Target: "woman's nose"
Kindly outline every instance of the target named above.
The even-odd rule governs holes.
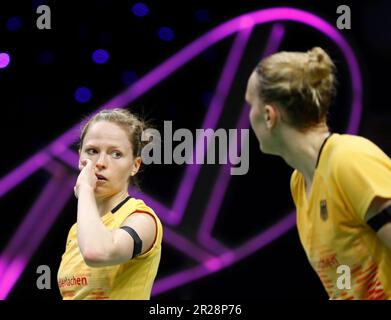
[[[102,153],[97,160],[95,164],[98,169],[101,169],[106,167],[106,158],[104,154]]]

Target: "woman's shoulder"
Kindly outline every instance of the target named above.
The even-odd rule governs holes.
[[[126,205],[121,208],[120,212],[115,216],[119,217],[116,219],[122,220],[126,219],[128,216],[132,214],[137,212],[139,213],[143,213],[143,212],[148,214],[154,216],[154,218],[160,222],[159,216],[151,206],[146,203],[143,199],[132,197],[126,204]]]
[[[137,198],[132,198],[133,202],[133,207],[138,211],[147,211],[156,214],[152,207],[147,204],[144,200]]]
[[[334,140],[331,147],[328,152],[329,152],[327,164],[325,172],[329,177],[350,179],[353,174],[357,175],[360,171],[360,175],[364,175],[370,169],[386,166],[387,168],[391,168],[391,160],[385,152],[372,141],[364,137],[346,134],[337,136],[339,137]]]
[[[330,151],[329,164],[338,164],[342,163],[346,164],[352,162],[356,162],[360,160],[360,158],[364,158],[368,156],[378,156],[382,157],[386,155],[375,143],[368,139],[364,137],[356,135],[346,134],[335,134],[335,138],[332,141]]]
[[[152,216],[156,223],[158,230],[158,238],[161,242],[162,228],[162,224],[160,219],[158,215],[151,206],[150,206],[142,199],[132,197],[119,211],[119,212],[115,214],[115,223],[114,227],[118,227],[128,218],[132,215],[138,213],[144,213]]]
[[[366,138],[362,136],[349,134],[334,134],[335,138],[331,140],[333,141],[332,146],[336,149],[341,153],[346,152],[346,153],[351,152],[363,151],[374,148],[378,148],[376,144],[367,138]]]

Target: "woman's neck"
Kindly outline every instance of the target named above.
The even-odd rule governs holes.
[[[284,142],[286,141],[285,145],[282,149],[282,158],[293,168],[298,170],[304,176],[307,186],[312,184],[313,177],[315,172],[317,162],[321,147],[326,138],[330,135],[328,127],[324,124],[308,131],[304,133],[298,131],[290,128],[286,129]]]
[[[103,216],[110,211],[117,205],[122,201],[129,195],[127,190],[124,190],[113,195],[106,197],[100,198],[96,197],[96,201],[99,213],[101,217]]]

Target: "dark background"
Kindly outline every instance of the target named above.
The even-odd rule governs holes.
[[[310,11],[334,25],[337,18],[336,9],[340,4],[349,4],[352,14],[352,29],[340,31],[353,49],[358,59],[363,79],[363,114],[358,134],[371,139],[391,156],[391,114],[389,100],[391,49],[391,4],[384,0],[364,3],[331,1],[234,1],[230,2],[214,1],[144,1],[150,12],[142,18],[132,14],[132,7],[137,1],[98,1],[2,1],[0,15],[0,51],[11,54],[11,63],[6,69],[0,69],[0,91],[2,151],[0,178],[9,172],[111,98],[185,46],[211,29],[242,14],[261,9],[279,6],[290,6]],[[193,299],[197,298],[230,299],[305,299],[326,300],[327,296],[320,282],[308,263],[300,243],[296,229],[292,230],[263,249],[224,270],[154,297],[158,299]],[[278,221],[293,209],[289,186],[291,170],[281,159],[260,154],[255,136],[250,132],[250,170],[246,176],[233,176],[212,235],[233,249],[250,237]],[[172,120],[175,128],[199,129],[234,37],[229,37],[211,48],[130,105],[128,109],[152,119],[155,127],[162,130],[163,120]],[[68,231],[76,218],[76,200],[71,199],[41,244],[9,296],[11,300],[31,298],[36,299],[57,300],[61,298],[56,283],[56,276]],[[279,50],[304,51],[319,45],[326,49],[335,61],[338,69],[339,93],[330,113],[330,128],[336,132],[345,133],[350,108],[351,92],[347,64],[337,47],[320,33],[297,23],[282,22],[287,32]],[[47,179],[47,173],[41,170],[1,198],[0,206],[3,217],[1,221],[0,250],[4,249]],[[184,170],[184,166],[172,165],[153,165],[145,167],[141,189],[163,203],[170,204]],[[202,198],[210,194],[217,166],[206,166],[197,185],[199,191],[191,202],[184,223],[177,228],[178,232],[190,239],[194,239],[195,223],[203,207]],[[242,106],[247,77],[254,66],[254,55],[250,51],[245,54],[227,101],[230,112],[220,127],[228,126]],[[166,244],[163,252],[158,278],[195,264],[186,257]],[[38,16],[34,10],[40,4],[50,5],[52,17],[52,30],[38,30],[35,23]],[[52,273],[52,290],[40,290],[36,289],[37,267],[43,264],[50,266]],[[259,41],[265,41],[272,25],[266,24],[256,28],[249,44],[249,49]],[[91,58],[92,51],[103,48],[109,52],[110,58],[106,64],[95,64]],[[78,103],[74,97],[76,89],[83,86],[92,91],[92,98],[86,103]],[[165,26],[173,29],[174,37],[171,41],[162,41],[158,36],[158,29]],[[17,15],[23,23],[17,31],[7,30],[7,20]]]

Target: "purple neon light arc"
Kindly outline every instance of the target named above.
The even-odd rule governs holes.
[[[351,49],[347,43],[337,31],[332,26],[315,16],[299,10],[295,10],[296,15],[292,15],[292,17],[310,25],[326,34],[338,44],[349,64],[349,69],[352,81],[353,97],[352,109],[347,132],[353,134],[358,131],[362,111],[361,98],[362,93],[361,78],[357,61]],[[275,225],[265,231],[258,236],[242,245],[240,250],[233,250],[234,256],[233,263],[243,258],[252,252],[260,249],[264,246],[288,231],[295,223],[295,215],[294,212],[281,220]],[[184,284],[206,275],[211,272],[204,267],[190,270],[171,276],[169,278],[158,280],[155,284],[153,292],[155,295]],[[285,8],[281,8],[286,13],[292,9]],[[205,240],[214,240],[207,238]]]
[[[215,128],[223,108],[224,103],[234,78],[234,75],[236,71],[252,30],[252,28],[242,31],[238,34],[233,45],[232,46],[220,77],[215,94],[208,109],[214,111],[208,113],[202,126],[204,128]],[[195,165],[188,165],[176,196],[170,220],[174,225],[180,222],[184,214],[188,202],[201,168],[199,165],[193,164]],[[197,150],[204,149],[204,142],[203,137],[196,140]],[[199,163],[201,159],[197,159],[197,163]]]
[[[214,271],[206,267],[205,263],[194,267],[189,268],[178,273],[157,280],[154,285],[152,292],[152,297],[168,291],[177,287],[194,281],[218,271],[225,267],[233,264],[255,252],[263,248],[287,232],[295,226],[296,216],[295,212],[291,212],[291,213],[274,225],[259,235],[254,237],[243,245],[231,251],[230,259],[225,259],[226,253],[223,253],[220,257],[214,258],[220,260],[220,265]]]
[[[19,229],[4,253],[0,259],[0,295],[0,299],[5,299],[25,268],[34,250],[38,245],[44,235],[48,230],[61,209],[59,206],[48,210],[43,210],[46,205],[45,200],[53,198],[54,193],[65,203],[67,199],[72,193],[72,187],[74,183],[74,177],[70,177],[66,185],[61,181],[62,191],[58,192],[58,182],[53,178],[45,188],[38,201],[32,209],[24,223]],[[166,242],[184,254],[192,253],[193,258],[199,262],[204,262],[214,257],[190,241],[172,231],[172,230],[165,228],[164,237]],[[133,190],[129,193],[136,196],[142,196],[149,203],[160,212],[168,211],[168,209],[157,203],[150,203],[153,201]],[[16,252],[17,249],[24,245],[25,242],[29,244],[23,249],[23,255],[13,256],[12,252]],[[35,228],[35,231],[29,229],[34,229],[33,222],[39,220],[40,228]],[[22,236],[29,235],[29,239],[23,241]],[[44,226],[40,221],[45,221]],[[65,191],[66,195],[62,195]],[[41,214],[44,213],[44,218]],[[56,203],[61,204],[61,202]]]
[[[17,231],[3,252],[1,258],[8,260],[13,259],[14,253],[24,249],[34,241],[34,234],[40,234],[41,225],[46,225],[48,220],[46,210],[48,200],[57,197],[58,189],[64,189],[64,184],[62,180],[58,178],[52,178],[47,184],[41,193],[38,200],[31,209],[24,221],[19,227]],[[5,269],[0,269],[0,279],[2,279],[2,275]],[[37,223],[40,227],[40,228],[36,228]],[[5,264],[1,264],[2,268]]]
[[[158,212],[160,217],[164,222],[169,224],[170,222],[169,218],[172,210],[167,208],[157,201],[153,199],[154,198],[142,192],[136,190],[130,189],[129,192],[134,197],[143,199],[147,203]],[[79,158],[76,152],[72,150],[67,149],[58,155],[58,158],[70,166],[76,169],[78,168],[78,164]]]
[[[305,23],[321,31],[327,35],[339,45],[346,59],[349,63],[349,69],[351,74],[354,100],[353,106],[356,110],[355,117],[350,120],[349,125],[349,132],[353,132],[357,131],[361,114],[361,79],[357,62],[352,51],[347,43],[342,37],[339,32],[326,22],[311,14],[301,10],[290,8],[274,8],[253,12],[234,19],[214,29],[198,39],[159,66],[133,85],[124,93],[119,95],[101,107],[103,108],[116,107],[122,107],[134,100],[168,76],[181,66],[193,58],[205,49],[235,32],[239,31],[242,27],[238,21],[244,21],[246,16],[248,22],[251,18],[254,24],[271,22],[275,20],[287,20]],[[22,172],[25,178],[40,168],[43,164],[37,166],[33,163],[26,162],[14,170],[7,177],[0,179],[0,196],[4,195],[8,190],[23,180],[19,176],[21,173],[19,169],[26,165],[27,169]],[[68,146],[77,138],[80,126],[76,125],[53,142],[58,142]],[[12,174],[16,175],[18,182],[14,181]],[[45,151],[45,149],[35,154],[43,156],[40,152]]]
[[[229,164],[226,164],[221,167],[208,203],[206,207],[206,210],[203,215],[203,219],[201,223],[197,237],[200,243],[201,243],[206,247],[211,249],[217,252],[226,252],[227,248],[217,241],[211,237],[212,228],[215,222],[222,203],[224,199],[229,183],[231,179],[230,170],[231,168]],[[242,110],[239,120],[236,127],[239,128],[248,128],[248,109],[246,104]],[[240,144],[239,147],[239,153],[240,151]]]
[[[28,219],[38,218],[39,220],[34,223],[40,226],[31,232],[23,233],[26,228],[30,228],[30,225],[24,224],[20,228],[2,256],[0,264],[3,268],[6,267],[5,271],[0,273],[0,300],[6,299],[9,293],[25,268],[29,260],[40,244],[44,236],[48,231],[73,192],[74,178],[71,176],[65,179],[65,184],[62,179],[58,179],[53,183],[49,183],[41,195],[40,199],[28,214]],[[49,198],[47,193],[54,194],[57,201],[47,203],[48,198],[53,200],[53,195]],[[15,251],[14,246],[18,247],[19,254],[13,258],[12,253]],[[22,236],[25,240],[23,244],[20,243]],[[26,235],[29,235],[29,239],[25,239]],[[42,218],[42,212],[46,213]],[[19,248],[21,244],[24,248]],[[6,255],[10,252],[10,256]]]
[[[164,235],[165,241],[178,250],[188,256],[190,252],[193,259],[197,260],[198,262],[203,263],[215,257],[189,240],[173,231],[170,227],[165,226],[164,231]]]
[[[198,236],[199,241],[209,248],[213,248],[221,252],[225,248],[219,242],[211,237],[211,231],[221,205],[225,191],[228,186],[229,181],[231,177],[227,175],[225,167],[219,171],[219,176],[215,184],[214,190],[219,190],[219,192],[213,192],[210,198],[202,223]],[[361,89],[361,85],[359,86],[353,85],[353,101],[351,110],[351,114],[347,131],[349,133],[356,133],[359,125],[361,113],[361,91],[354,91]],[[279,46],[277,44],[279,40],[281,42],[284,32],[283,27],[279,26],[275,30],[275,34],[271,33],[270,40],[276,35],[281,38],[277,41],[270,41],[263,55],[263,57],[267,56],[276,51]],[[248,114],[245,106],[244,106],[240,122],[239,120],[238,128],[249,127],[248,117],[244,115]],[[355,72],[351,72],[352,82],[354,84],[353,77],[360,77],[357,64],[353,64],[353,70],[357,69]],[[360,99],[357,98],[357,92],[360,92]],[[355,60],[349,62],[357,62]],[[360,85],[362,81],[358,81]]]
[[[268,38],[266,47],[262,55],[261,59],[262,59],[278,51],[282,41],[285,34],[285,27],[282,25],[277,23],[273,25],[269,38]]]
[[[0,182],[0,198],[5,194],[11,189],[16,186],[44,165],[51,159],[49,154],[43,150],[37,153],[9,174],[2,178]]]
[[[132,196],[141,198],[143,199],[153,208],[163,217],[168,217],[170,212],[170,209],[169,209],[157,201],[155,200],[150,196],[131,188],[129,191]],[[58,158],[71,167],[75,168],[77,171],[78,167],[78,164],[79,158],[78,154],[74,151],[73,150],[65,149],[65,150],[58,154]]]
[[[245,29],[239,33],[231,49],[221,75],[219,83],[214,97],[211,102],[209,109],[212,110],[205,119],[202,128],[215,128],[227,95],[232,83],[234,75],[247,42],[252,30],[250,27],[249,29]],[[186,169],[185,174],[174,202],[173,209],[168,212],[171,214],[167,215],[160,213],[166,223],[175,225],[179,223],[184,214],[187,203],[192,191],[201,167],[195,164],[193,165],[188,165]],[[68,163],[74,163],[75,160],[72,152],[68,151],[66,156],[62,156],[58,151],[60,157]],[[200,138],[197,142],[198,150],[203,143]],[[58,150],[58,143],[52,149]],[[196,160],[199,162],[200,158]]]
[[[348,132],[357,132],[361,115],[361,94],[362,90],[361,79],[357,61],[352,50],[346,41],[342,36],[334,27],[313,14],[297,9],[286,7],[265,9],[242,15],[227,22],[213,29],[190,44],[147,74],[129,87],[127,90],[110,100],[97,110],[104,108],[123,107],[132,102],[158,83],[166,78],[183,65],[211,46],[243,28],[243,22],[251,20],[254,25],[258,24],[284,20],[305,23],[321,31],[330,37],[341,48],[346,60],[350,62],[349,69],[351,74],[353,91],[353,106],[357,111],[356,115],[349,121]],[[24,179],[42,167],[26,162],[12,171],[0,180],[0,197],[16,185],[22,181],[19,177],[23,171]],[[71,144],[77,139],[79,131],[79,124],[77,124],[54,141],[53,144],[60,143],[66,146]]]
[[[26,243],[32,240],[26,236],[36,231],[35,224],[39,221],[44,220],[43,218],[46,214],[45,207],[47,199],[51,199],[55,198],[56,194],[56,187],[59,183],[56,178],[52,178],[46,185],[42,192],[40,193],[39,198],[31,209],[30,213],[28,213],[11,240],[2,254],[2,257],[7,257],[7,259],[13,256],[13,252],[17,252],[25,247]],[[4,270],[0,270],[0,279],[3,271]]]
[[[218,252],[222,252],[226,251],[225,247],[211,237],[212,228],[214,224],[224,198],[225,192],[228,187],[229,182],[231,178],[230,171],[230,165],[226,164],[219,170],[219,174],[214,187],[208,204],[204,213],[200,228],[197,236],[199,241],[209,248],[212,248]],[[280,46],[282,40],[286,29],[281,24],[274,24],[271,31],[264,51],[261,57],[261,59],[277,51]],[[247,104],[244,104],[239,120],[235,128],[249,128],[249,121],[248,117],[249,111]],[[241,144],[239,146],[240,149]]]
[[[203,265],[202,264],[195,266],[166,277],[160,279],[156,281],[153,287],[151,295],[155,296],[170,290],[179,286],[199,279],[211,273],[212,272]]]
[[[163,236],[163,240],[176,249],[186,255],[190,255],[193,259],[199,262],[203,262],[214,257],[209,253],[207,252],[199,246],[177,233],[173,230],[166,226],[165,225]],[[136,198],[140,198],[144,200],[148,205],[161,215],[168,216],[169,209],[165,207],[160,203],[155,200],[149,196],[143,193],[133,189],[129,189],[129,194]]]
[[[58,158],[71,167],[73,167],[76,169],[78,168],[79,158],[79,156],[75,151],[67,149],[58,155]]]

